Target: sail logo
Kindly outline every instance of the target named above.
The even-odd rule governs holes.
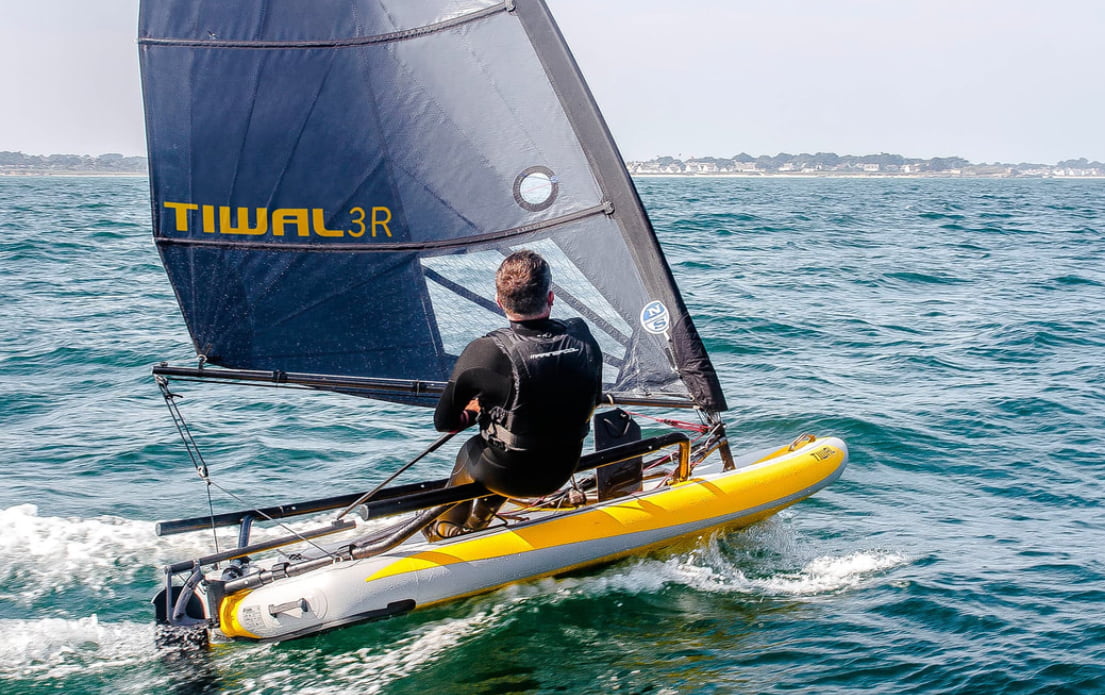
[[[205,205],[190,203],[165,202],[164,207],[169,211],[175,231],[186,233],[198,228],[205,234],[211,234],[282,237],[286,236],[336,238],[393,237],[391,229],[392,213],[389,207],[377,206],[369,208],[354,207],[349,210],[348,229],[331,229],[327,227],[327,217],[323,208],[284,208],[274,209]]]
[[[640,321],[643,328],[648,332],[654,334],[665,334],[670,327],[670,315],[665,305],[660,300],[653,300],[642,309],[640,316]]]

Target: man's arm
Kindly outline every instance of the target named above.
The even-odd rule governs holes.
[[[475,416],[466,414],[474,399],[477,411],[480,406],[489,407],[505,403],[510,388],[510,366],[507,358],[489,338],[480,338],[469,344],[459,358],[452,375],[435,409],[434,426],[439,431],[453,431],[465,428],[474,423]]]
[[[591,350],[589,355],[595,379],[595,404],[598,406],[603,404],[603,354],[601,348],[592,333],[588,324],[581,319],[575,319],[579,321],[581,337]]]

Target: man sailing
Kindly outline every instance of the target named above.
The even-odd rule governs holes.
[[[549,318],[554,301],[550,266],[539,254],[525,249],[507,256],[496,273],[496,301],[511,324],[470,342],[461,355],[435,410],[434,423],[437,431],[454,431],[478,422],[480,431],[461,447],[448,485],[480,482],[495,495],[457,505],[437,518],[424,532],[431,541],[486,527],[508,497],[537,497],[552,493],[568,481],[578,463],[592,414],[602,394],[602,353],[583,319],[556,320]]]

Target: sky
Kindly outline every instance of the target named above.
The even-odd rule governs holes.
[[[755,155],[822,151],[857,155],[884,152],[913,157],[961,156],[973,162],[1046,163],[1081,157],[1105,162],[1105,77],[1105,0],[584,0],[548,0],[625,158]],[[36,154],[146,153],[136,49],[137,0],[0,0],[0,149]]]

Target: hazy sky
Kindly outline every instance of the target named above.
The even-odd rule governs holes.
[[[957,155],[975,162],[1054,162],[1076,156],[1105,161],[1105,0],[643,0],[549,0],[626,158],[643,159],[662,154],[692,156],[833,151],[842,154],[893,153],[922,158]],[[135,38],[138,0],[0,0],[0,149],[31,153],[145,153]]]

